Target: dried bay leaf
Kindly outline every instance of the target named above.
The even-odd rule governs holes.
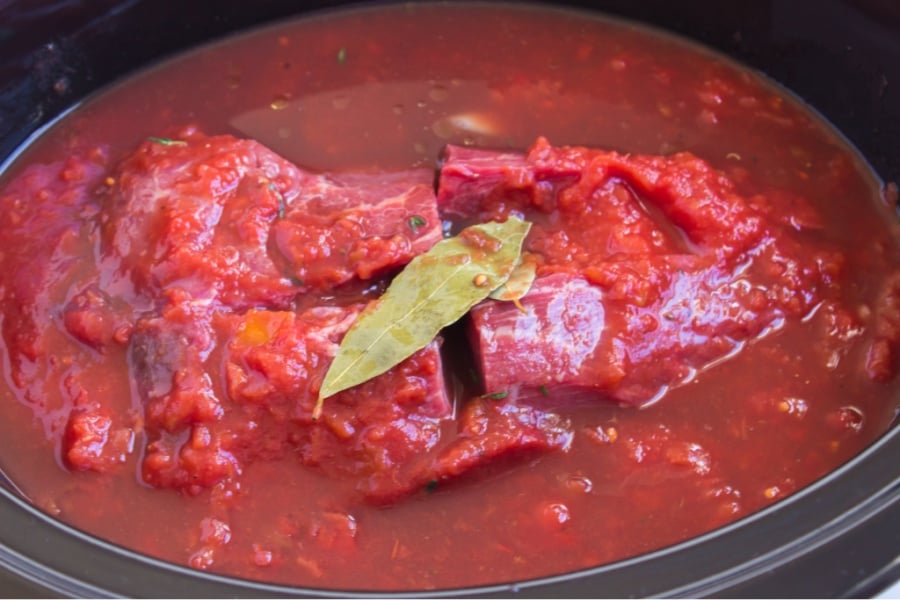
[[[532,224],[511,216],[505,223],[491,222],[468,227],[456,236],[440,241],[427,252],[415,258],[397,275],[383,295],[361,314],[344,337],[323,382],[313,416],[318,418],[324,399],[384,373],[430,343],[443,328],[457,321],[475,305],[508,280],[520,259],[522,244]]]
[[[489,298],[497,300],[515,302],[521,308],[518,301],[528,293],[536,277],[537,263],[535,259],[531,254],[523,253],[519,261],[513,271],[508,280],[490,293]]]

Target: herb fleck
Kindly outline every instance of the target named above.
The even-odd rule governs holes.
[[[338,50],[337,57],[337,62],[341,65],[345,63],[347,58],[347,51],[346,47],[342,47]]]
[[[278,204],[277,213],[278,219],[285,219],[285,214],[286,208],[284,198],[277,188],[274,183],[270,181],[268,184],[269,189],[276,195],[277,200]]]
[[[540,390],[543,396],[548,397],[549,397],[549,392],[546,386],[547,385],[541,385],[540,388]]]
[[[186,146],[188,142],[181,140],[173,140],[169,138],[153,137],[152,136],[147,139],[152,142],[167,146]]]
[[[414,234],[417,233],[418,229],[426,225],[427,221],[422,217],[418,215],[413,215],[408,219],[408,223],[409,227]]]
[[[438,480],[434,479],[433,479],[429,481],[428,482],[425,487],[426,491],[429,493],[433,492],[438,486]]]
[[[492,393],[485,394],[481,397],[488,399],[493,400],[501,400],[506,398],[509,394],[509,392],[504,390],[505,391],[501,391]]]

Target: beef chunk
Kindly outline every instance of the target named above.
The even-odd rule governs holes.
[[[557,385],[608,388],[622,380],[624,357],[609,335],[603,335],[607,329],[602,291],[583,279],[560,273],[538,279],[524,300],[525,313],[509,302],[490,301],[479,304],[471,312],[470,329],[485,388],[492,394],[527,389],[540,395],[540,387]]]
[[[768,312],[756,314],[735,301],[739,291],[728,281],[719,288],[705,277],[706,271],[673,273],[673,277],[651,302],[641,305],[620,298],[578,276],[560,273],[538,278],[530,292],[521,300],[524,312],[511,303],[488,300],[472,310],[470,331],[486,391],[493,393],[505,391],[522,400],[539,400],[552,403],[555,398],[565,397],[568,403],[604,397],[625,404],[641,405],[654,399],[669,386],[689,378],[698,368],[739,348],[738,337],[756,334],[773,318]]]
[[[428,169],[394,173],[319,175],[309,178],[284,216],[274,227],[276,246],[288,263],[288,269],[294,278],[313,288],[328,289],[356,278],[366,280],[398,269],[417,255],[426,251],[442,237],[441,222],[438,216],[433,186],[433,174]]]
[[[357,278],[366,279],[401,266],[440,239],[440,223],[436,211],[431,174],[423,171],[334,176],[309,173],[287,162],[257,142],[225,136],[207,137],[188,130],[178,141],[147,140],[120,164],[111,187],[105,227],[108,249],[121,260],[124,270],[130,272],[139,291],[152,294],[178,286],[196,298],[213,300],[225,306],[241,309],[256,306],[285,308],[298,291],[311,287],[324,290]]]
[[[25,387],[28,377],[23,373],[30,368],[27,364],[43,360],[47,354],[47,324],[50,320],[56,296],[62,293],[76,275],[81,238],[85,233],[84,217],[96,213],[97,207],[91,192],[102,181],[106,160],[104,152],[97,150],[86,156],[74,155],[66,160],[44,165],[33,165],[26,169],[0,192],[0,210],[3,214],[5,243],[0,254],[0,267],[10,275],[0,292],[0,307],[3,315],[2,332],[9,347],[14,384]]]
[[[149,140],[121,162],[114,176],[105,228],[109,250],[120,259],[125,270],[130,272],[139,290],[150,293],[175,287],[183,289],[197,299],[215,299],[229,306],[283,304],[296,293],[295,287],[270,258],[267,248],[270,228],[286,204],[296,198],[307,175],[256,142],[236,139],[229,136],[206,137],[190,132],[183,139],[167,143]]]
[[[170,294],[171,302],[160,313],[137,322],[131,340],[131,362],[144,410],[148,443],[142,468],[145,481],[157,487],[169,487],[192,493],[236,479],[249,462],[296,456],[301,463],[332,476],[353,479],[364,495],[405,483],[404,469],[417,457],[426,453],[440,440],[442,422],[453,414],[444,383],[438,340],[384,374],[326,400],[320,420],[311,419],[319,387],[343,336],[364,305],[315,307],[299,312],[252,309],[243,315],[211,312],[209,302],[198,302],[181,292]],[[224,365],[225,377],[217,376],[219,365]]]
[[[142,465],[142,474],[145,481],[157,487],[170,487],[194,493],[240,474],[239,458],[233,454],[220,433],[227,409],[216,392],[213,380],[206,368],[206,362],[215,345],[215,338],[208,301],[195,301],[181,291],[168,293],[170,302],[156,315],[145,317],[136,323],[131,339],[130,351],[131,363],[137,390],[144,408],[144,429],[147,435],[147,446]]]
[[[193,423],[214,421],[222,417],[222,408],[213,390],[213,384],[204,364],[214,345],[214,334],[211,328],[208,303],[193,301],[179,294],[171,304],[163,308],[160,315],[141,319],[135,326],[131,341],[131,361],[137,386],[145,406],[147,426],[174,433]]]
[[[521,401],[565,396],[571,400],[607,398],[623,404],[641,405],[658,399],[668,388],[690,380],[697,371],[740,350],[743,344],[778,326],[781,318],[805,315],[824,298],[836,293],[835,277],[843,265],[842,256],[822,249],[810,255],[782,222],[774,222],[737,194],[732,181],[689,153],[670,157],[630,156],[582,148],[555,148],[540,139],[525,156],[450,147],[441,174],[438,201],[442,211],[468,219],[501,220],[515,213],[534,223],[524,246],[539,262],[534,287],[521,301],[524,311],[509,303],[488,300],[473,309],[469,329],[487,393],[508,392]]]
[[[576,261],[579,266],[621,254],[667,254],[690,251],[729,257],[754,247],[764,232],[762,216],[735,193],[733,183],[703,161],[685,152],[671,157],[621,155],[617,153],[574,147],[554,147],[541,137],[525,156],[449,146],[441,172],[438,194],[439,209],[446,214],[482,220],[499,220],[515,212],[526,212],[538,225],[534,239],[561,237],[554,246],[540,249],[550,262]],[[553,211],[559,213],[555,221],[540,217]]]
[[[359,490],[368,495],[405,485],[405,468],[419,456],[428,452],[441,439],[441,421],[453,415],[442,373],[439,342],[434,342],[382,375],[327,399],[320,419],[314,422],[311,416],[321,382],[342,337],[362,308],[358,305],[350,307],[317,307],[299,314],[270,311],[253,311],[231,323],[232,336],[228,346],[227,373],[229,395],[255,423],[268,423],[269,432],[281,430],[286,443],[296,450],[304,463],[329,473],[357,478]]]
[[[444,482],[462,475],[476,468],[492,465],[503,460],[568,448],[573,436],[569,423],[558,415],[512,401],[508,397],[497,400],[487,397],[480,397],[468,402],[461,416],[459,437],[438,455],[426,471],[425,476],[429,482]]]
[[[568,420],[548,411],[518,401],[509,396],[501,397],[494,398],[486,396],[473,398],[466,402],[458,418],[458,431],[449,442],[426,453],[417,453],[406,457],[406,463],[397,467],[397,476],[389,479],[381,478],[365,488],[367,499],[374,504],[389,504],[423,490],[430,491],[436,487],[454,483],[476,473],[488,471],[548,452],[568,449],[574,434]]]

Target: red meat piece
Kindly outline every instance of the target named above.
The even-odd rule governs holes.
[[[304,465],[356,481],[359,490],[367,495],[407,484],[404,470],[413,459],[428,452],[440,439],[442,421],[453,414],[444,384],[438,341],[433,343],[382,375],[326,400],[320,420],[311,419],[320,385],[342,338],[363,306],[310,308],[302,312],[251,310],[243,315],[211,313],[207,302],[193,300],[182,294],[171,294],[172,303],[157,316],[138,321],[132,337],[131,357],[137,384],[145,409],[148,444],[143,466],[144,480],[157,487],[171,487],[193,493],[237,477],[248,462],[296,455]],[[222,364],[226,372],[221,381],[215,376]]]
[[[535,407],[516,403],[507,398],[496,400],[489,397],[479,397],[468,402],[460,418],[459,437],[436,457],[424,474],[429,484],[444,482],[463,475],[475,468],[496,464],[505,460],[542,452],[567,448],[571,442],[573,434],[568,421],[555,414],[543,411]]]
[[[494,468],[528,457],[555,450],[568,449],[574,435],[568,420],[539,408],[514,401],[511,397],[492,398],[486,396],[471,399],[466,403],[459,416],[457,433],[448,444],[430,453],[411,457],[401,470],[402,477],[392,479],[388,485],[382,485],[368,489],[368,499],[373,502],[387,504],[424,489],[429,491],[460,479],[478,470]]]
[[[367,495],[407,485],[405,470],[414,459],[428,452],[441,438],[441,421],[453,415],[443,377],[439,342],[434,342],[382,375],[325,400],[321,419],[312,421],[312,412],[322,380],[343,336],[363,307],[359,305],[351,307],[318,307],[300,313],[253,311],[233,322],[226,369],[229,395],[255,422],[273,424],[266,427],[269,431],[282,429],[290,446],[296,450],[305,464],[318,467],[327,473],[355,478],[359,489]]]
[[[550,262],[561,263],[574,260],[579,267],[620,254],[701,252],[731,257],[756,245],[764,232],[763,217],[736,193],[730,180],[703,161],[685,152],[671,157],[621,155],[617,153],[574,147],[554,147],[541,137],[527,154],[498,153],[448,145],[439,183],[438,205],[443,214],[493,221],[524,210],[539,225],[532,241],[561,237],[569,243],[543,244],[539,251]],[[560,215],[555,221],[539,217],[555,211]]]
[[[211,299],[231,308],[285,307],[298,292],[310,287],[325,290],[356,278],[367,279],[403,265],[441,238],[441,224],[437,215],[430,171],[331,176],[303,171],[256,142],[225,136],[207,137],[188,130],[177,140],[148,140],[120,164],[114,176],[105,228],[108,247],[132,276],[138,289],[151,294],[178,286],[197,299]]]
[[[284,218],[275,223],[274,232],[277,249],[288,261],[288,270],[295,279],[316,289],[328,289],[356,278],[366,280],[395,270],[429,249],[442,237],[441,221],[438,215],[433,185],[433,173],[429,170],[414,170],[396,173],[314,175],[305,181],[298,197],[289,205]]]
[[[512,304],[489,300],[473,308],[470,331],[487,393],[506,392],[521,400],[564,395],[571,400],[605,398],[626,404],[641,405],[658,399],[668,388],[690,380],[697,371],[739,350],[744,343],[778,326],[780,318],[804,315],[836,289],[833,281],[842,264],[841,256],[826,251],[806,252],[781,223],[773,223],[736,193],[732,182],[704,162],[686,153],[671,157],[631,156],[582,148],[554,148],[541,139],[525,156],[450,147],[441,174],[438,201],[442,211],[470,219],[499,221],[514,213],[534,222],[524,247],[538,258],[538,277],[531,291],[521,300],[524,312]]]
[[[173,287],[184,289],[195,298],[216,299],[228,306],[283,304],[296,294],[296,288],[270,257],[268,251],[269,230],[285,204],[295,199],[307,175],[256,142],[226,136],[208,137],[190,132],[178,140],[149,140],[121,162],[115,174],[105,227],[109,250],[121,260],[123,268],[130,273],[139,290],[152,294]]]
[[[73,281],[79,261],[74,255],[85,229],[84,219],[96,213],[97,207],[91,192],[102,180],[106,159],[104,152],[96,150],[85,156],[74,155],[66,160],[46,165],[33,165],[23,171],[0,193],[0,209],[4,216],[4,242],[0,260],[0,267],[9,274],[7,282],[0,291],[3,319],[3,334],[10,349],[13,379],[18,386],[27,385],[22,370],[28,368],[25,363],[38,361],[46,355],[46,324],[51,320],[56,301],[55,296]]]

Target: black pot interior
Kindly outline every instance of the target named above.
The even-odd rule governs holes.
[[[900,575],[896,531],[900,530],[900,436],[896,427],[867,452],[831,476],[774,507],[710,535],[655,554],[571,576],[501,588],[456,591],[463,595],[538,596],[726,595],[733,596],[857,596],[871,594]],[[730,4],[701,0],[687,2],[612,0],[568,3],[644,22],[693,38],[769,75],[817,109],[854,144],[886,183],[900,179],[900,10],[893,0],[831,0],[823,2],[763,2]],[[43,0],[0,3],[0,160],[9,157],[27,138],[78,100],[126,74],[176,52],[235,31],[298,13],[298,3],[288,0],[171,3],[148,0]],[[38,513],[3,490],[0,499],[0,590],[6,595],[83,595],[219,596],[302,595],[304,591],[270,587],[202,575],[144,558],[94,541]],[[347,3],[314,1],[302,3],[304,12]]]
[[[885,182],[900,178],[900,158],[895,150],[900,128],[900,9],[892,0],[830,0],[823,2],[763,2],[730,6],[725,11],[719,3],[703,0],[676,3],[656,0],[635,3],[621,0],[571,1],[572,6],[598,10],[653,25],[695,39],[767,74],[809,102],[857,146]],[[268,0],[251,5],[233,0],[221,2],[155,3],[144,0],[99,0],[95,2],[43,0],[36,2],[11,2],[1,9],[0,47],[2,51],[0,101],[0,155],[6,156],[32,132],[79,99],[123,75],[170,54],[241,29],[304,12],[354,3],[337,1],[304,1],[302,9],[289,0]]]

